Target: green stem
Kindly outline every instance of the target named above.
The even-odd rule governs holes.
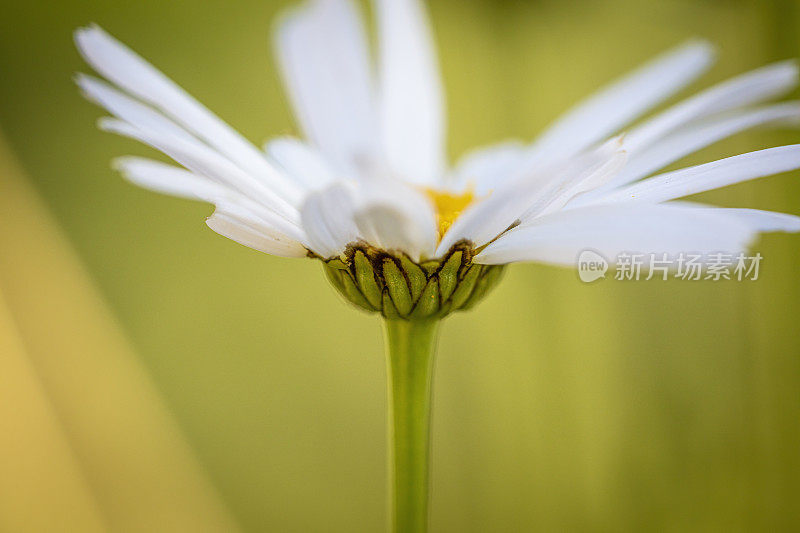
[[[387,359],[388,393],[389,485],[390,489],[391,529],[394,533],[423,533],[427,531],[428,511],[429,447],[432,375],[439,320],[384,320]]]

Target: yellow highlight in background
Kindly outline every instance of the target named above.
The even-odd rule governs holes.
[[[146,532],[230,532],[238,529],[162,403],[154,387],[65,240],[42,207],[0,139],[0,300],[0,530],[14,533],[119,531]]]

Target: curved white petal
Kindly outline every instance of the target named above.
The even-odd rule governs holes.
[[[630,204],[623,205],[591,206],[552,214],[513,229],[488,246],[475,258],[476,262],[487,264],[501,264],[520,261],[534,261],[575,267],[577,257],[583,250],[590,249],[599,253],[612,263],[620,253],[665,253],[672,256],[682,253],[712,253],[719,252],[736,253],[746,250],[760,231],[759,227],[749,222],[713,209],[701,209],[667,204],[655,205]]]
[[[77,81],[89,99],[97,102],[123,121],[118,123],[112,120],[101,120],[101,127],[121,128],[128,132],[150,132],[158,137],[161,149],[170,156],[174,152],[176,146],[182,146],[182,151],[195,155],[189,156],[194,162],[199,158],[216,161],[218,167],[229,169],[224,173],[229,178],[236,175],[241,177],[239,181],[246,183],[251,187],[263,191],[267,188],[264,184],[252,179],[234,164],[185,130],[148,106],[131,98],[102,82],[87,76],[79,76]],[[227,184],[236,188],[238,184],[226,180]],[[266,191],[270,198],[275,195],[270,189]],[[279,199],[278,204],[283,205],[284,201]],[[116,132],[126,134],[123,130]]]
[[[77,47],[87,62],[99,73],[131,94],[152,105],[223,154],[245,171],[261,180],[286,199],[297,200],[299,191],[272,168],[258,149],[251,144],[172,81],[124,45],[96,26],[76,30],[75,37]]]
[[[198,142],[194,143],[180,138],[152,131],[143,130],[122,121],[114,119],[101,119],[100,124],[101,129],[136,139],[166,154],[185,167],[194,172],[235,190],[266,208],[285,218],[290,223],[297,224],[299,217],[297,209],[276,195],[272,190],[208,147]]]
[[[114,160],[113,165],[115,169],[122,173],[123,177],[130,182],[140,187],[167,195],[194,200],[209,201],[210,198],[221,197],[227,192],[227,188],[205,177],[175,166],[148,159],[136,157],[122,157]]]
[[[655,203],[667,201],[749,180],[789,171],[800,168],[800,145],[788,145],[739,155],[709,163],[662,174],[644,180],[597,198],[592,203],[603,204],[617,202],[644,202]]]
[[[308,237],[308,242],[311,250],[324,258],[330,258],[337,257],[345,251],[346,246],[358,240],[358,231],[353,219],[355,187],[351,182],[336,182],[323,189],[311,193],[307,198],[301,209],[301,216],[303,228]]]
[[[740,208],[713,208],[717,211],[722,211],[723,215],[733,217],[748,225],[756,230],[760,232],[776,232],[795,233],[800,232],[800,217],[794,215],[782,213],[754,209]]]
[[[383,250],[404,252],[415,260],[432,257],[438,237],[433,209],[425,196],[403,183],[389,178],[380,178],[378,182],[337,182],[319,191],[310,194],[301,210],[302,222],[312,250],[323,257],[334,257],[340,255],[348,244],[361,241]]]
[[[787,102],[755,109],[749,109],[688,125],[654,144],[645,150],[633,154],[623,170],[606,185],[591,192],[590,197],[595,198],[616,188],[638,180],[694,152],[741,131],[761,125],[780,122],[796,126],[800,121],[800,102]]]
[[[307,251],[304,246],[295,240],[266,225],[246,210],[232,206],[218,206],[214,213],[207,219],[206,224],[214,231],[219,234],[243,245],[268,254],[284,257],[298,258],[307,256]]]
[[[632,130],[626,135],[625,144],[628,151],[635,152],[648,145],[676,128],[689,122],[716,113],[762,102],[786,93],[798,84],[798,67],[794,61],[785,61],[763,67],[736,77],[719,84],[677,104]]]
[[[567,113],[547,129],[534,143],[531,148],[532,158],[541,163],[569,157],[601,141],[684,87],[694,80],[710,66],[714,57],[713,49],[708,43],[701,41],[692,41],[662,55],[630,74],[606,87]]]
[[[583,171],[572,175],[553,184],[551,188],[539,196],[520,218],[523,223],[532,218],[545,215],[559,210],[575,197],[599,187],[613,178],[623,167],[627,160],[627,153],[621,150],[612,150],[608,149],[606,158],[595,166],[584,167]]]
[[[443,176],[445,164],[444,135],[445,131],[443,94],[433,42],[424,7],[420,0],[374,0],[377,21],[379,44],[379,64],[381,137],[388,162],[393,171],[404,179],[418,184],[433,185]]]
[[[331,183],[335,177],[328,165],[318,152],[305,143],[297,139],[289,137],[284,137],[270,140],[265,148],[268,155],[284,170],[286,174],[309,190],[318,189]]]
[[[134,99],[124,94],[103,81],[84,74],[77,74],[75,80],[85,97],[89,100],[101,106],[115,116],[141,128],[148,129],[175,136],[182,139],[196,142],[200,142],[197,138],[153,108]]]
[[[452,172],[450,186],[456,190],[472,189],[477,196],[482,196],[501,186],[512,177],[525,160],[527,153],[527,148],[521,141],[509,141],[477,149],[463,156]]]
[[[357,170],[356,161],[360,158],[373,156],[377,149],[377,117],[368,46],[362,23],[351,0],[310,0],[300,7],[290,11],[281,19],[275,36],[277,55],[285,83],[297,118],[307,138],[345,173],[354,174]]]
[[[540,213],[565,192],[565,188],[572,190],[575,185],[584,182],[592,182],[596,176],[605,176],[618,167],[618,154],[614,152],[608,153],[605,149],[587,153],[566,164],[544,167],[526,176],[518,177],[466,209],[455,221],[443,237],[435,253],[439,257],[461,240],[468,240],[476,247],[480,247],[495,238],[525,216],[533,216]]]
[[[125,179],[138,186],[157,192],[177,197],[206,202],[231,209],[244,209],[263,224],[299,242],[305,241],[305,235],[297,225],[230,188],[215,182],[204,176],[171,165],[148,159],[136,157],[122,157],[114,160],[114,167],[124,175]]]
[[[354,218],[360,237],[373,246],[386,250],[402,251],[417,261],[432,257],[436,249],[438,238],[436,219],[432,204],[422,193],[397,180],[387,178],[359,185],[355,197]]]
[[[685,206],[700,211],[712,212],[716,216],[727,216],[749,226],[754,230],[762,233],[775,232],[795,233],[800,232],[800,217],[784,213],[746,208],[728,208],[713,206],[693,202],[676,201],[665,204],[671,206]]]

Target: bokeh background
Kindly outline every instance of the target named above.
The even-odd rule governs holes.
[[[348,309],[326,284],[319,263],[268,257],[217,236],[202,224],[211,207],[155,195],[126,184],[108,166],[114,155],[152,153],[94,128],[101,111],[80,99],[70,77],[84,67],[70,40],[73,28],[94,21],[133,47],[253,141],[297,130],[280,85],[270,43],[274,17],[291,2],[267,0],[3,1],[0,25],[0,532],[171,531],[382,531],[385,523],[385,384],[379,321]],[[436,369],[433,441],[432,530],[444,532],[599,531],[796,531],[800,526],[800,236],[768,235],[757,245],[764,258],[758,282],[601,282],[584,286],[569,269],[515,264],[497,291],[476,310],[447,319]],[[558,114],[605,82],[691,36],[707,37],[719,46],[719,62],[695,89],[766,63],[800,55],[800,7],[794,0],[430,0],[449,102],[450,153],[455,157],[471,147],[507,137],[531,138]],[[800,214],[800,173],[795,172],[702,195],[703,200],[729,206],[750,206]],[[737,135],[682,162],[681,166],[800,140],[798,131],[763,131]]]

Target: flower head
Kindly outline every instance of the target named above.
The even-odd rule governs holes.
[[[294,110],[305,138],[278,137],[260,151],[148,63],[96,26],[76,31],[76,44],[88,63],[108,81],[79,74],[77,82],[85,94],[116,117],[101,119],[100,128],[139,140],[172,157],[182,168],[131,156],[116,161],[117,168],[133,183],[164,193],[211,202],[217,207],[207,223],[214,231],[259,251],[286,257],[322,258],[335,285],[355,302],[363,307],[408,316],[424,301],[423,291],[436,280],[437,311],[465,306],[472,292],[453,301],[453,294],[470,275],[471,290],[489,285],[492,269],[472,266],[497,265],[526,260],[572,266],[581,249],[592,248],[611,258],[626,250],[672,253],[744,250],[761,231],[800,231],[799,217],[750,209],[728,209],[672,200],[697,193],[800,167],[800,145],[771,148],[671,172],[655,173],[684,156],[740,131],[757,126],[800,122],[800,104],[792,102],[765,104],[796,87],[799,72],[794,62],[781,62],[741,75],[697,94],[620,133],[622,129],[692,82],[711,65],[714,53],[708,44],[695,40],[666,53],[579,104],[531,143],[507,142],[472,152],[451,168],[446,164],[444,103],[432,38],[420,0],[374,0],[378,37],[377,54],[372,53],[358,12],[351,0],[309,0],[283,17],[275,34],[278,59]],[[456,263],[454,282],[442,280]],[[384,303],[389,294],[393,308]]]

